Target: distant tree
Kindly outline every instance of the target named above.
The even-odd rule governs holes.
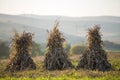
[[[9,56],[9,47],[10,46],[6,45],[6,42],[0,41],[0,58],[8,58]]]
[[[69,53],[71,46],[71,44],[69,44],[66,42],[64,42],[63,46],[67,54],[68,53]]]
[[[40,44],[36,43],[37,42],[32,41],[32,47],[31,52],[31,56],[34,57],[42,55],[41,48]]]
[[[74,45],[70,48],[70,52],[71,56],[73,54],[83,54],[85,52],[86,48],[86,46],[80,45]]]

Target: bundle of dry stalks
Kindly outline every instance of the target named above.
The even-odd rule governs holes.
[[[71,67],[71,68],[74,67],[70,61],[69,62],[68,56],[64,48],[63,47],[63,43],[65,40],[62,35],[59,31],[58,28],[59,24],[58,21],[55,25],[54,29],[52,30],[54,31],[51,31],[49,36],[48,39],[47,47],[47,51],[45,55],[44,66],[46,70],[60,70],[65,69]]]
[[[104,71],[112,69],[111,68],[111,64],[107,61],[107,57],[105,52],[103,48],[103,41],[101,39],[101,35],[99,31],[100,31],[100,27],[96,25],[97,26],[95,26],[92,28],[88,29],[88,41],[87,39],[88,43],[88,47],[84,54],[83,54],[77,67],[77,69],[80,68],[84,68],[94,70]]]
[[[19,71],[27,69],[36,69],[36,66],[31,57],[29,53],[29,50],[32,44],[32,38],[33,34],[24,32],[20,35],[16,32],[15,33],[14,38],[12,40],[12,47],[14,55],[15,56],[11,58],[9,63],[8,64],[6,68],[6,71]]]

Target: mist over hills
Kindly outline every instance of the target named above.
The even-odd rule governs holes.
[[[12,36],[12,34],[15,29],[19,32],[26,31],[35,33],[34,40],[39,43],[42,42],[46,42],[46,39],[48,34],[46,30],[51,30],[54,26],[55,21],[58,20],[60,22],[60,26],[59,28],[60,30],[63,34],[67,41],[68,42],[72,44],[75,44],[81,42],[85,42],[86,40],[87,27],[88,28],[89,28],[96,24],[101,26],[101,31],[103,35],[103,40],[108,40],[116,43],[120,43],[120,17],[108,16],[89,17],[75,17],[57,16],[42,16],[29,14],[13,15],[0,14],[0,39],[5,40],[9,40]]]

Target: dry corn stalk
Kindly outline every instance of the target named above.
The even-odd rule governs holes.
[[[33,34],[24,32],[20,35],[16,32],[15,33],[14,37],[12,41],[12,46],[14,55],[10,60],[10,61],[7,66],[6,69],[6,71],[18,71],[28,69],[36,69],[36,66],[31,57],[29,53],[29,50],[32,44],[32,38]]]
[[[100,27],[96,25],[97,26],[95,26],[92,28],[88,29],[88,41],[87,39],[88,43],[88,47],[86,51],[82,56],[78,65],[77,68],[84,68],[94,70],[104,71],[112,69],[111,68],[111,64],[107,61],[107,57],[105,52],[103,48],[102,49],[103,45],[103,41],[101,39],[101,35],[99,31],[100,31]]]
[[[69,61],[67,53],[66,53],[64,48],[63,47],[63,43],[65,40],[60,32],[59,33],[58,27],[59,23],[57,22],[53,30],[53,31],[50,32],[50,34],[48,38],[47,49],[48,50],[45,55],[44,66],[45,69],[48,70],[60,70],[65,69],[70,67],[74,67],[70,61]]]

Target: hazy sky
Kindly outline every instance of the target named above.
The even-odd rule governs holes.
[[[96,16],[107,15],[116,16],[120,16],[120,0],[0,0],[0,13],[13,14],[29,14],[46,15],[54,15],[71,16],[77,17],[86,16]]]

